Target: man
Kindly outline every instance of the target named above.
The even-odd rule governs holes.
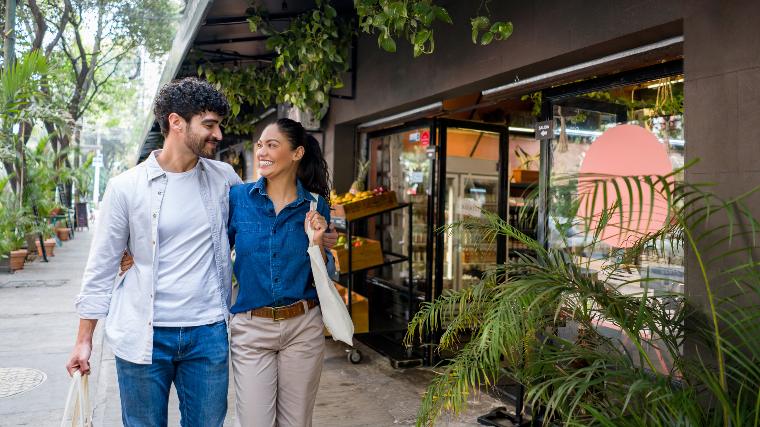
[[[229,104],[223,95],[206,82],[195,78],[186,78],[164,85],[156,98],[154,112],[165,139],[163,150],[153,151],[146,161],[110,180],[105,193],[80,293],[76,301],[80,322],[76,343],[66,367],[71,374],[76,369],[88,374],[93,332],[99,319],[105,318],[105,336],[115,355],[124,426],[166,426],[169,391],[173,382],[180,401],[181,422],[183,426],[222,426],[227,407],[228,371],[228,347],[226,321],[230,304],[231,282],[230,246],[227,239],[228,193],[230,186],[242,183],[229,164],[211,160],[222,138],[220,122],[229,112]],[[133,255],[133,265],[120,280],[116,280],[124,247]]]
[[[169,390],[173,382],[178,392],[183,426],[221,426],[225,417],[228,380],[228,347],[225,321],[230,291],[229,245],[226,238],[226,203],[229,187],[241,182],[229,165],[209,159],[222,139],[220,122],[229,112],[229,104],[222,94],[201,80],[190,78],[166,84],[155,100],[154,112],[165,138],[164,149],[152,153],[146,161],[110,180],[105,193],[80,293],[76,301],[80,321],[76,344],[67,366],[70,373],[76,369],[88,374],[93,332],[98,320],[105,318],[105,335],[115,354],[121,400],[123,425],[128,426],[166,426]],[[124,247],[134,255],[134,267],[114,284]]]

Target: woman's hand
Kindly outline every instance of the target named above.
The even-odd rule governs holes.
[[[125,250],[121,259],[120,263],[120,267],[119,276],[123,275],[134,265],[134,261],[132,256],[131,256],[127,250]]]
[[[309,211],[306,216],[305,221],[305,227],[311,226],[312,230],[314,230],[312,241],[315,245],[322,246],[323,244],[323,236],[327,229],[327,223],[325,218],[316,211]]]

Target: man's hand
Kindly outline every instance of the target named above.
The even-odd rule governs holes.
[[[73,375],[73,371],[79,370],[84,375],[89,374],[90,370],[89,359],[91,355],[92,347],[91,343],[84,342],[82,343],[77,343],[72,351],[70,358],[66,366],[69,375]]]
[[[92,350],[92,339],[95,328],[97,324],[97,319],[80,319],[79,329],[75,346],[66,365],[66,369],[71,376],[75,370],[79,370],[83,376],[90,373],[90,367],[89,360]]]
[[[120,263],[120,267],[119,276],[123,275],[134,265],[134,261],[132,256],[131,256],[127,250],[125,250],[121,259]]]
[[[327,231],[323,234],[322,239],[323,246],[326,250],[330,250],[334,247],[336,243],[338,238],[338,234],[333,224],[329,224]]]

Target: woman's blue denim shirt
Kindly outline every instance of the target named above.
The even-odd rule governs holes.
[[[263,177],[256,182],[235,186],[230,189],[228,231],[230,245],[235,247],[236,256],[233,269],[239,285],[239,292],[235,303],[231,308],[232,314],[267,306],[286,306],[302,299],[317,299],[317,294],[314,285],[308,249],[308,240],[304,227],[305,217],[310,208],[310,202],[314,200],[311,194],[297,180],[297,199],[282,209],[279,214],[275,215],[274,206],[266,192],[266,181]],[[330,222],[329,206],[323,198],[319,196],[316,210]],[[332,255],[328,250],[328,272],[332,275],[335,269]]]

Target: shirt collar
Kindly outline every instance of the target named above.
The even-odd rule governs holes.
[[[146,160],[148,179],[150,182],[156,178],[167,175],[161,167],[156,158],[156,156],[163,151],[162,149],[152,151]],[[201,170],[205,170],[205,159],[199,156],[198,162],[198,166]]]
[[[296,182],[297,186],[297,196],[296,203],[299,204],[304,201],[310,201],[308,202],[316,201],[309,191],[308,192],[302,184],[301,180],[297,178]],[[254,194],[255,191],[258,191],[259,195],[268,196],[266,192],[266,180],[263,176],[255,182],[249,191],[249,194]]]

